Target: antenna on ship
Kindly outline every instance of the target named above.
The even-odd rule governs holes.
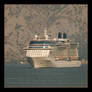
[[[47,30],[45,28],[44,33],[45,39],[48,40]]]
[[[35,40],[37,40],[38,36],[39,35],[35,35]]]

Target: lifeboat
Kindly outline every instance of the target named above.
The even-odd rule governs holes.
[[[68,57],[57,57],[54,59],[59,60],[63,60],[67,58]]]
[[[67,57],[57,57],[54,59],[59,60],[65,60],[66,59],[67,61]],[[69,57],[69,60],[78,60],[80,58],[78,57]]]
[[[71,57],[68,59],[73,60],[78,60],[80,58],[78,57]]]

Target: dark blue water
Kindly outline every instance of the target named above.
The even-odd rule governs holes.
[[[38,69],[30,68],[32,67],[28,64],[23,65],[14,63],[8,63],[6,64],[5,65],[5,87],[87,87],[87,65],[85,64],[83,65],[79,68],[42,68]]]

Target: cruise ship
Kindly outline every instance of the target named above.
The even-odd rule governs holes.
[[[24,49],[26,52],[27,61],[35,68],[39,68],[54,67],[58,68],[71,67],[79,67],[81,66],[81,62],[79,58],[78,51],[79,43],[71,41],[72,40],[67,39],[67,35],[68,34],[64,33],[59,32],[57,35],[57,38],[53,38],[53,39],[47,35],[47,30],[44,30],[44,38],[41,38],[37,35],[35,35],[34,39],[30,41],[28,46],[25,48]]]

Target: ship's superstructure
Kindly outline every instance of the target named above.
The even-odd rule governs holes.
[[[46,37],[42,39],[37,36],[39,35],[35,35],[35,38],[31,41],[30,42],[28,47],[23,50],[26,50],[26,57],[27,57],[29,61],[27,62],[31,62],[31,63],[35,68],[48,67],[60,67],[58,68],[65,67],[79,67],[81,64],[80,60],[79,62],[78,49],[79,43],[77,43],[73,42],[68,39],[67,40],[67,36],[66,33],[63,33],[63,34],[59,32],[58,34],[58,38],[50,39],[51,38],[47,35],[47,31],[45,29],[44,33],[44,37]]]

